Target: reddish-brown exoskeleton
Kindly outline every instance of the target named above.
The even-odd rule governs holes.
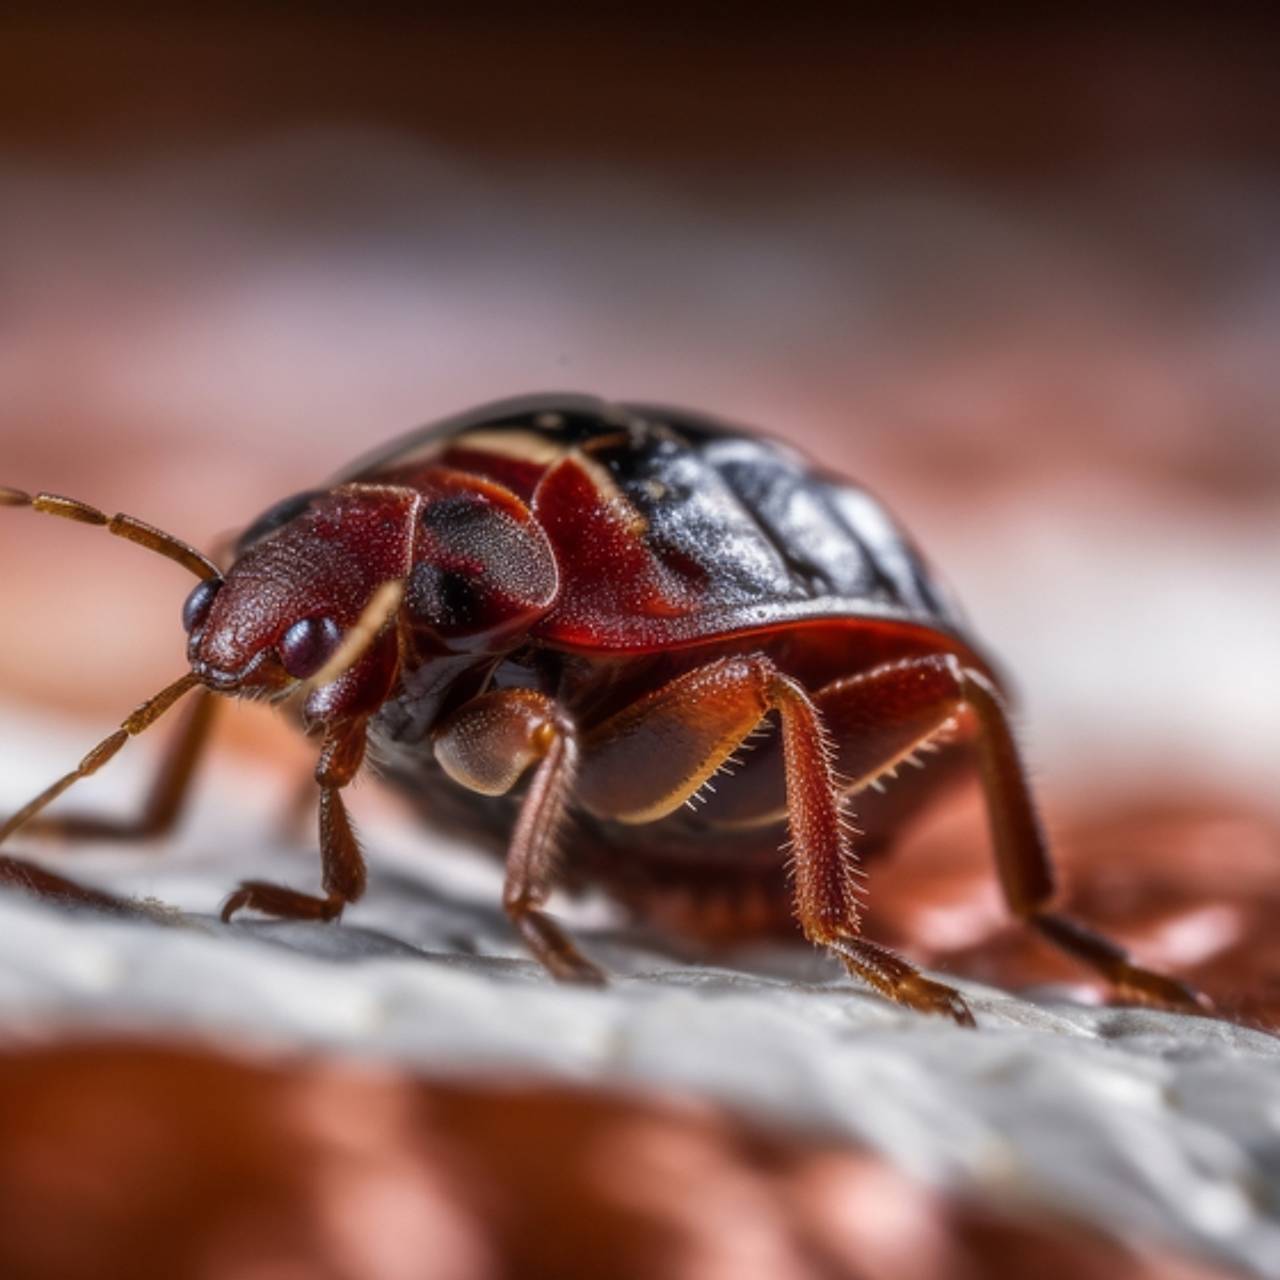
[[[172,536],[66,498],[0,490],[0,501],[99,525],[180,562],[202,579],[184,606],[190,671],[140,708],[73,770],[0,827],[1,842],[193,688],[205,690],[135,832],[161,831],[173,821],[209,723],[210,694],[301,693],[304,725],[323,736],[318,767],[322,895],[260,881],[243,883],[224,904],[225,919],[244,907],[285,918],[333,920],[364,891],[366,869],[341,796],[371,747],[431,820],[500,841],[506,852],[505,909],[533,953],[556,977],[599,982],[601,975],[543,909],[555,883],[598,882],[640,911],[715,898],[792,911],[803,933],[887,998],[972,1023],[962,996],[860,935],[860,860],[893,835],[894,810],[874,810],[855,839],[845,804],[948,731],[977,761],[988,805],[999,880],[1011,911],[1134,998],[1174,1006],[1199,1007],[1186,986],[1138,966],[1115,944],[1049,908],[1055,887],[1048,853],[994,674],[907,538],[869,493],[812,467],[781,445],[683,413],[565,396],[504,402],[410,435],[323,487],[280,503],[246,530],[227,573]],[[0,875],[51,895],[107,900],[31,863],[5,857]],[[99,835],[120,833],[108,823],[74,819],[59,825]],[[906,797],[914,805],[931,784],[926,770]]]

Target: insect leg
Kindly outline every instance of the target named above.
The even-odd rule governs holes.
[[[579,798],[590,811],[623,822],[648,822],[663,817],[698,792],[771,711],[780,716],[796,916],[808,940],[832,950],[852,972],[882,994],[921,1011],[944,1013],[965,1026],[973,1019],[959,993],[920,974],[903,959],[859,937],[859,875],[842,806],[842,789],[833,764],[835,748],[821,714],[805,690],[762,655],[718,660],[683,675],[592,729],[586,738]]]
[[[952,658],[950,667],[959,685],[958,694],[975,712],[980,728],[976,744],[1001,883],[1010,909],[1057,947],[1097,971],[1120,992],[1141,1002],[1200,1012],[1209,1007],[1206,999],[1187,985],[1137,965],[1120,945],[1069,917],[1047,910],[1054,896],[1054,879],[1047,843],[1038,820],[1002,699],[986,676],[964,669]]]
[[[84,813],[36,817],[23,825],[27,833],[48,834],[75,839],[139,841],[157,838],[171,831],[179,820],[211,728],[217,698],[205,690],[194,700],[163,759],[139,813],[131,818],[117,818]]]
[[[48,787],[0,825],[0,845],[16,831],[34,824],[46,808],[77,782],[96,773],[114,757],[132,737],[144,731],[199,682],[189,673],[165,688],[142,704],[122,722],[121,727],[93,748],[77,766]],[[68,902],[123,908],[128,906],[122,899],[86,887],[22,859],[0,854],[0,883],[12,884],[41,896]],[[186,767],[188,772],[194,763],[193,759]]]
[[[357,720],[330,730],[325,739],[315,776],[320,788],[319,824],[324,896],[312,895],[265,881],[244,881],[223,905],[221,917],[228,922],[238,910],[251,909],[282,918],[331,921],[338,918],[345,906],[362,896],[367,881],[364,859],[340,791],[352,780],[363,761],[366,746],[365,721]]]
[[[577,771],[579,748],[575,727],[548,697],[530,690],[509,690],[482,695],[463,707],[442,729],[435,741],[436,759],[454,780],[482,794],[500,795],[511,789],[528,767],[537,763],[529,788],[523,800],[508,851],[503,897],[504,909],[532,953],[557,979],[595,984],[603,982],[603,973],[582,955],[554,919],[543,910],[555,881],[556,836]]]
[[[198,677],[189,673],[165,688],[142,704],[122,722],[120,727],[91,750],[77,766],[48,787],[0,825],[0,843],[27,824],[77,782],[95,773],[116,755],[132,737],[144,731],[169,709],[186,693],[198,685]]]
[[[78,883],[23,859],[0,854],[0,884],[12,886],[41,898],[72,905],[84,905],[129,911],[131,905],[125,900]]]
[[[975,747],[988,810],[999,881],[1010,910],[1063,950],[1098,971],[1120,990],[1141,1000],[1179,1008],[1200,1008],[1196,994],[1179,982],[1136,965],[1120,946],[1069,918],[1048,911],[1056,886],[1051,858],[1003,702],[990,680],[947,654],[903,660],[828,686],[815,696],[841,744],[840,763],[854,776],[854,789],[871,784],[967,706],[978,721]]]

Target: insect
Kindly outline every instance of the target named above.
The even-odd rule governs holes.
[[[180,563],[200,579],[183,606],[189,671],[141,706],[78,765],[0,827],[2,842],[191,691],[202,691],[133,834],[163,830],[175,819],[207,729],[214,695],[290,697],[304,727],[318,738],[320,894],[258,880],[242,883],[224,903],[225,920],[244,908],[288,919],[334,920],[364,892],[367,870],[342,794],[370,753],[437,825],[465,830],[505,851],[504,910],[532,953],[557,978],[597,983],[604,977],[545,909],[553,887],[596,882],[638,911],[671,918],[670,903],[751,902],[757,915],[793,913],[802,934],[887,998],[970,1025],[974,1019],[962,996],[861,934],[862,860],[889,842],[898,819],[892,806],[875,809],[874,789],[903,762],[949,738],[975,758],[984,789],[1000,886],[1011,912],[1132,998],[1175,1007],[1202,1007],[1189,987],[1138,965],[1114,943],[1053,909],[1053,869],[996,675],[909,539],[867,490],[818,469],[780,443],[683,411],[566,395],[506,400],[408,435],[322,486],[280,501],[245,530],[227,571],[168,533],[65,497],[0,489],[0,502],[100,526]],[[102,895],[18,858],[5,857],[0,875],[50,895],[102,901]],[[112,823],[72,817],[63,830],[119,835]],[[925,769],[903,793],[912,807],[935,785]],[[846,811],[852,802],[871,813],[856,834]]]

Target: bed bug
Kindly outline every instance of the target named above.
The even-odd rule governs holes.
[[[195,688],[202,691],[141,817],[128,832],[159,832],[174,821],[207,730],[213,695],[293,697],[303,726],[321,739],[318,767],[321,894],[261,881],[243,882],[224,903],[225,920],[244,908],[289,919],[334,920],[365,890],[365,863],[341,794],[371,752],[435,824],[465,830],[505,851],[504,910],[534,956],[557,978],[597,983],[604,977],[545,909],[553,887],[596,882],[638,911],[661,916],[663,903],[737,900],[792,914],[803,935],[888,999],[972,1024],[962,995],[861,935],[862,860],[890,841],[903,805],[875,808],[873,787],[949,733],[976,763],[985,793],[999,883],[1011,912],[1132,998],[1175,1007],[1200,1007],[1189,987],[1139,966],[1116,944],[1051,908],[1055,877],[997,674],[910,539],[865,488],[819,469],[781,443],[689,412],[567,395],[506,400],[412,433],[356,463],[328,484],[281,501],[244,530],[226,572],[185,543],[142,522],[56,495],[0,491],[2,502],[103,527],[182,564],[200,579],[183,606],[189,671],[139,708],[73,769],[0,827],[1,842]],[[5,878],[57,897],[110,899],[12,856],[0,863]],[[107,836],[122,830],[103,821],[66,819],[63,829]],[[905,793],[911,807],[928,797],[934,771],[924,770]],[[850,825],[849,805],[859,807],[862,834]]]

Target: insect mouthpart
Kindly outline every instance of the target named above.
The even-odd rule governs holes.
[[[269,692],[292,683],[270,649],[262,649],[235,671],[230,671],[191,653],[191,677],[217,694],[247,694],[251,691]]]
[[[271,654],[267,649],[257,654],[243,667],[237,671],[231,672],[220,669],[203,660],[195,659],[191,661],[191,674],[202,684],[216,692],[228,693],[236,691],[244,687],[267,661]]]

